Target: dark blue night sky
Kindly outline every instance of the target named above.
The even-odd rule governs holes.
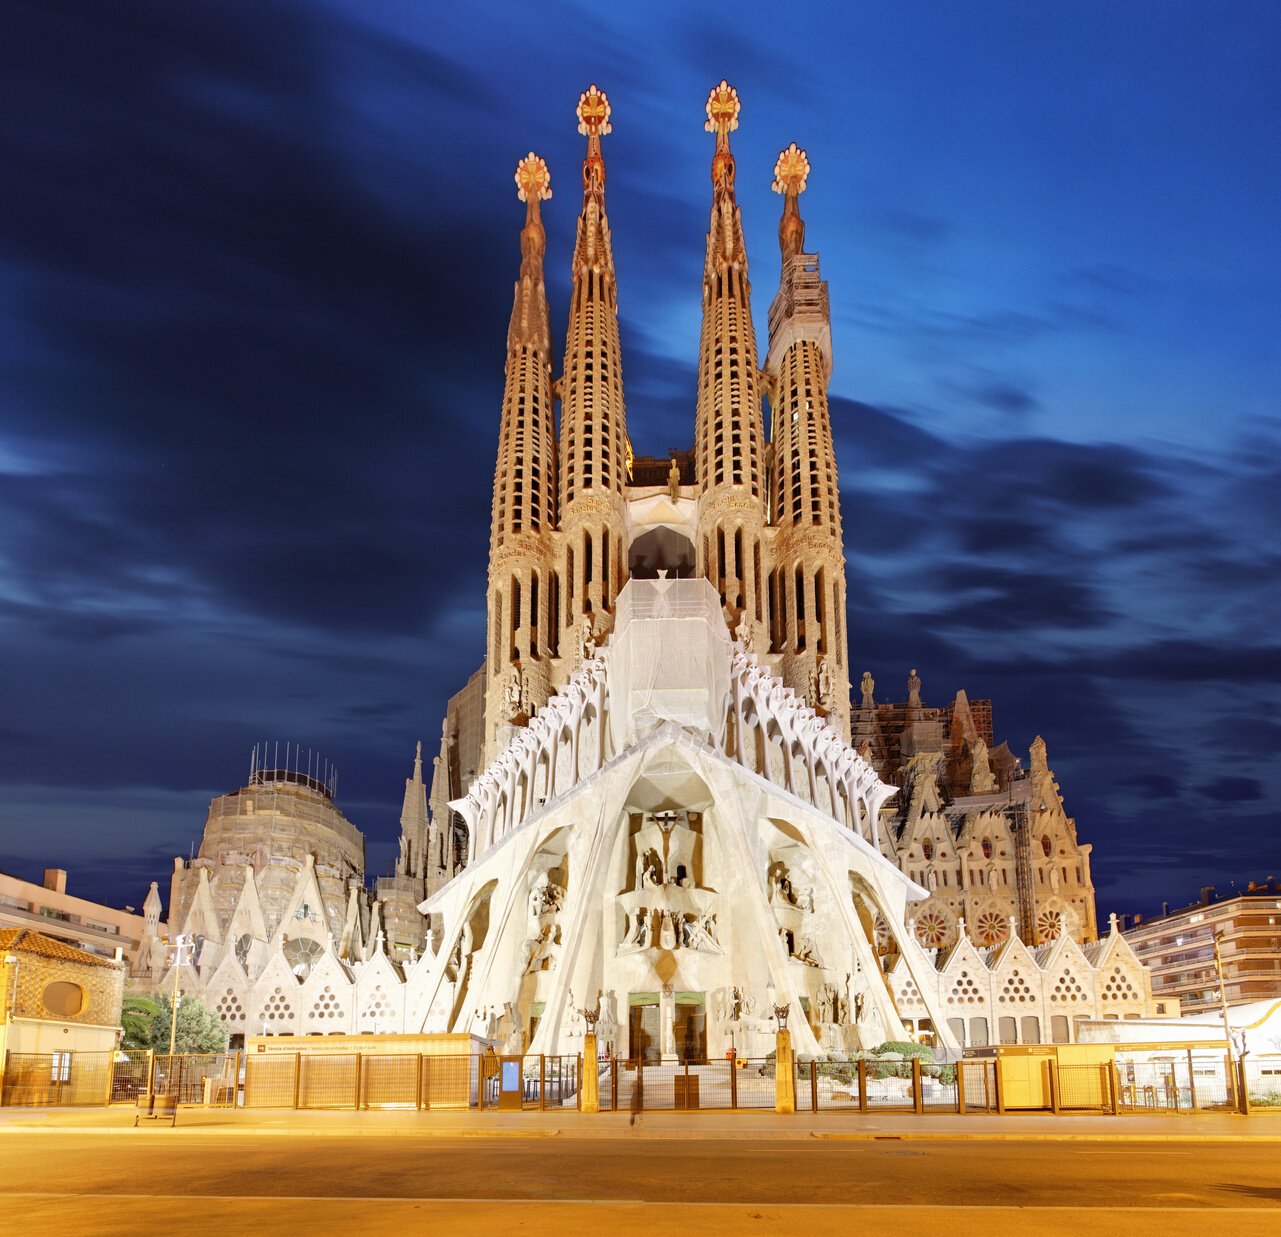
[[[341,768],[341,806],[368,835],[371,873],[387,868],[415,740],[434,746],[445,699],[481,660],[489,505],[507,319],[520,255],[513,166],[532,147],[551,164],[555,197],[545,208],[555,329],[562,339],[582,147],[572,110],[590,81],[609,91],[615,130],[604,146],[620,292],[629,429],[639,454],[690,444],[711,142],[701,125],[708,87],[726,76],[744,101],[735,147],[760,332],[777,281],[779,199],[768,191],[776,151],[795,139],[815,167],[801,207],[831,290],[836,358],[832,392],[849,564],[853,671],[873,670],[881,699],[903,698],[909,667],[920,667],[927,703],[944,704],[958,688],[995,701],[996,733],[1020,751],[1042,733],[1082,839],[1093,843],[1101,915],[1193,900],[1199,886],[1280,873],[1281,491],[1281,245],[1281,12],[1274,3],[1086,0],[810,5],[322,3],[318,0],[9,0],[0,29],[0,866],[26,876],[64,865],[73,891],[135,905],[199,836],[208,799],[242,783],[252,742],[268,736],[323,749]]]

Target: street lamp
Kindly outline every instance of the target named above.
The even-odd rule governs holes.
[[[1237,1091],[1236,1068],[1236,1060],[1226,997],[1226,991],[1220,946],[1223,930],[1216,928],[1212,934],[1212,939],[1215,967],[1219,988],[1219,994],[1228,1066],[1231,1075],[1232,1091]]]
[[[192,944],[192,938],[185,935],[178,935],[175,939],[175,956],[173,964],[173,996],[171,1002],[171,1028],[169,1052],[170,1057],[176,1054],[176,1022],[180,997],[179,986],[179,976],[181,965],[183,961],[183,950]],[[172,1070],[172,1061],[169,1068]]]

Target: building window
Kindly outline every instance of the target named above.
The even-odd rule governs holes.
[[[85,990],[77,984],[66,981],[56,981],[45,986],[42,998],[45,1009],[52,1015],[59,1017],[75,1017],[82,1013],[87,1004]]]

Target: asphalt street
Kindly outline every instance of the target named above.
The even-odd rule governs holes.
[[[945,1228],[949,1234],[992,1233],[994,1224],[1019,1233],[1203,1233],[1209,1224],[1233,1234],[1277,1232],[1281,1223],[1281,1175],[1275,1143],[1025,1143],[974,1139],[950,1141],[599,1140],[565,1137],[432,1139],[361,1137],[266,1138],[237,1135],[168,1137],[161,1130],[136,1136],[49,1133],[5,1137],[0,1144],[0,1232],[96,1237],[174,1224],[181,1233],[323,1232],[342,1227],[440,1233],[649,1231],[736,1232],[748,1227],[771,1232],[843,1231],[852,1223],[865,1233]]]

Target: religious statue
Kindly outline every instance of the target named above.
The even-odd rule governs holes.
[[[518,661],[513,661],[508,670],[503,691],[504,702],[509,716],[513,720],[524,711],[524,686],[523,675]]]
[[[870,672],[864,670],[861,681],[862,703],[863,708],[871,709],[875,707],[874,695],[875,687],[875,681]]]
[[[820,657],[810,675],[809,702],[812,708],[826,710],[831,707],[832,689],[830,672],[826,660]]]
[[[791,956],[796,960],[810,966],[821,967],[822,963],[818,955],[817,946],[811,936],[797,936],[795,940],[795,945]]]
[[[649,942],[650,920],[648,908],[640,908],[636,913],[634,920],[629,917],[627,934],[620,947],[626,949],[640,949],[648,947]]]
[[[595,658],[596,651],[596,644],[594,627],[592,617],[585,614],[579,619],[579,650],[582,661],[589,661]]]
[[[921,708],[920,694],[922,683],[915,667],[910,672],[908,680],[908,703],[910,707]]]
[[[677,947],[676,924],[676,917],[674,913],[662,913],[660,920],[660,936],[659,945],[661,949],[672,951]]]
[[[643,889],[651,885],[656,886],[662,884],[661,860],[656,850],[650,848],[646,853],[638,854],[636,869],[636,889]]]
[[[987,746],[980,739],[976,738],[969,745],[972,766],[971,770],[970,789],[971,794],[990,794],[997,789],[996,777],[991,772]]]
[[[690,948],[711,952],[722,952],[716,938],[716,914],[707,913],[686,923],[684,943]]]
[[[509,1001],[504,1004],[504,1013],[502,1022],[506,1024],[507,1031],[502,1050],[505,1055],[520,1055],[524,1049],[524,1032],[520,1016],[514,1004]]]
[[[735,634],[737,640],[743,647],[746,652],[751,652],[755,638],[754,624],[750,617],[745,612],[739,620]]]
[[[668,474],[668,487],[669,497],[674,501],[678,499],[681,484],[680,469],[674,456],[673,455]]]

